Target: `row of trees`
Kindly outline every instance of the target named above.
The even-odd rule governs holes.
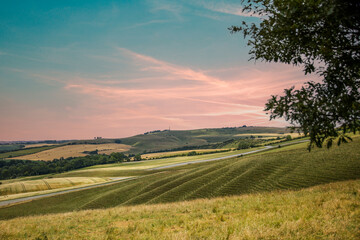
[[[126,161],[130,161],[130,156],[125,155],[122,153],[113,153],[109,155],[98,155],[96,154],[83,157],[79,157],[73,158],[71,157],[66,159],[62,158],[51,161],[41,161],[19,160],[4,160],[0,161],[0,179],[8,179],[20,177],[25,176],[30,176],[47,174],[54,173],[59,173],[91,166],[96,165],[114,163],[120,163]],[[137,160],[141,160],[141,156],[136,158]]]

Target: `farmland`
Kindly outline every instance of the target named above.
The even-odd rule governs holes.
[[[217,152],[231,150],[229,149],[197,149],[195,150],[184,150],[180,151],[162,152],[155,153],[141,154],[142,158],[147,159],[165,158],[169,157],[178,156],[184,156],[189,154],[190,153],[194,152],[197,154],[202,154],[213,153]]]
[[[360,180],[332,183],[295,191],[279,191],[257,194],[249,194],[238,196],[196,200],[177,203],[119,207],[107,209],[78,211],[70,213],[27,217],[4,221],[0,221],[0,238],[5,239],[155,239],[359,239],[360,193]]]
[[[121,143],[133,146],[130,151],[132,153],[143,153],[145,149],[148,152],[161,151],[173,149],[181,150],[185,150],[197,148],[201,149],[201,146],[216,146],[213,144],[219,143],[236,138],[242,138],[237,134],[276,134],[274,135],[280,134],[285,137],[284,133],[288,133],[290,131],[284,128],[264,127],[234,127],[232,128],[215,128],[188,130],[174,130],[168,131],[168,130],[152,132],[121,139]]]
[[[29,148],[22,149],[14,151],[0,153],[0,159],[17,157],[21,156],[30,155],[48,150],[52,149],[57,147],[57,145],[53,145],[49,146],[44,146]]]
[[[32,154],[28,155],[11,158],[11,159],[32,160],[41,160],[50,161],[54,159],[85,156],[88,154],[83,152],[88,151],[93,151],[98,150],[98,154],[109,154],[112,152],[124,152],[130,150],[131,146],[123,144],[110,143],[108,144],[85,144],[71,145],[59,146],[59,147],[46,150]]]
[[[97,150],[99,154],[110,154],[113,152],[124,152],[132,154],[143,153],[149,154],[154,152],[153,156],[167,154],[158,152],[170,151],[172,152],[193,150],[200,151],[205,151],[204,148],[209,149],[223,148],[217,145],[223,142],[234,139],[244,139],[253,136],[260,136],[264,139],[279,137],[283,138],[290,133],[284,128],[256,127],[239,127],[237,128],[222,128],[210,129],[158,131],[148,133],[120,139],[103,139],[81,140],[75,140],[58,144],[53,144],[49,145],[45,143],[25,145],[25,148],[19,150],[0,153],[0,159],[42,160],[49,161],[54,159],[85,156],[89,152]],[[17,149],[17,145],[4,145],[3,149]]]
[[[358,146],[360,138],[354,138],[353,142],[329,149],[314,149],[310,153],[305,149],[306,143],[284,147],[253,155],[212,162],[201,163],[161,170],[145,170],[146,165],[159,160],[144,161],[136,164],[144,164],[141,169],[131,168],[122,169],[115,164],[105,168],[99,166],[58,175],[57,177],[70,177],[72,173],[76,176],[104,176],[112,174],[142,176],[137,179],[127,182],[118,183],[108,186],[60,195],[55,197],[45,198],[11,207],[0,209],[0,216],[5,219],[36,214],[57,213],[83,209],[106,208],[125,205],[150,204],[185,201],[201,198],[209,198],[292,189],[293,190],[336,181],[356,179],[360,178],[360,153]]]
[[[99,183],[107,181],[103,178],[75,177],[70,178],[53,178],[34,180],[24,181],[20,181],[9,183],[4,183],[0,185],[0,196],[17,194],[21,193],[34,192],[61,188],[77,186],[81,185]]]

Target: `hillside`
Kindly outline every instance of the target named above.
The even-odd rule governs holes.
[[[298,189],[336,181],[355,179],[360,178],[360,151],[359,146],[360,138],[354,138],[353,142],[329,149],[315,149],[309,153],[305,148],[306,144],[301,144],[268,151],[250,156],[197,164],[161,170],[146,170],[128,169],[124,172],[130,176],[132,172],[140,177],[134,180],[103,187],[75,192],[47,198],[0,209],[0,218],[5,219],[36,214],[55,213],[86,209],[106,208],[124,205],[151,204],[189,200],[200,198],[209,198],[288,189]],[[106,173],[110,168],[106,168],[102,171]]]
[[[70,142],[70,144],[91,144],[120,143],[132,146],[132,148],[128,151],[131,153],[136,153],[153,152],[179,149],[177,150],[187,149],[191,149],[200,147],[217,148],[216,144],[235,139],[245,139],[252,135],[256,136],[271,137],[275,138],[278,137],[285,137],[284,133],[289,133],[289,130],[285,128],[265,127],[256,127],[250,126],[248,127],[238,127],[216,128],[212,128],[189,130],[160,130],[152,131],[126,138],[112,139],[79,140]]]
[[[105,210],[88,210],[69,213],[21,218],[5,221],[0,221],[0,239],[117,239],[287,239],[360,239],[360,180],[332,183],[298,191],[278,191],[267,193],[219,198],[208,200],[204,199],[178,203],[109,208]]]
[[[262,127],[235,127],[233,128],[220,128],[208,129],[186,130],[173,130],[169,131],[167,130],[154,132],[121,139],[122,143],[133,146],[131,152],[138,152],[142,153],[145,149],[147,152],[164,150],[188,148],[221,143],[228,140],[245,138],[252,134],[262,135],[260,134],[269,135],[276,137],[290,131],[284,128]],[[210,147],[217,147],[218,146],[208,146]]]
[[[173,150],[181,150],[205,148],[207,149],[237,147],[236,141],[254,136],[264,139],[271,138],[285,138],[289,132],[286,128],[263,127],[235,127],[231,128],[219,128],[207,129],[185,130],[174,130],[154,131],[126,138],[112,139],[105,139],[105,138],[85,140],[74,140],[66,142],[59,141],[63,143],[49,146],[42,146],[34,144],[30,145],[26,148],[22,149],[17,149],[17,145],[3,145],[4,152],[0,154],[0,159],[5,159],[44,160],[49,161],[58,158],[62,158],[84,156],[84,151],[90,151],[99,150],[99,154],[109,154],[112,152],[123,152],[130,154],[157,152]],[[229,141],[235,144],[226,144],[225,141]]]

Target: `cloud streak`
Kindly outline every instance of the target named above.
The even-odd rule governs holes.
[[[220,87],[226,87],[227,83],[217,78],[215,78],[206,74],[202,71],[197,71],[190,68],[177,65],[162,61],[149,56],[144,55],[122,48],[116,48],[120,51],[129,56],[134,60],[136,64],[140,64],[140,65],[145,63],[147,66],[141,69],[144,71],[152,71],[157,72],[166,73],[174,79],[181,79],[201,82],[213,85]]]
[[[196,3],[204,8],[213,12],[217,12],[219,13],[232,15],[246,17],[259,17],[258,15],[254,15],[250,13],[246,12],[243,12],[243,9],[241,5],[237,4],[230,3],[226,3],[222,1],[195,1],[195,3]]]

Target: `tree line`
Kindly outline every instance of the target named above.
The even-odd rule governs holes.
[[[141,160],[141,156],[135,155],[126,155],[122,153],[112,153],[109,155],[101,155],[95,154],[89,155],[82,157],[74,157],[55,159],[51,161],[42,161],[20,160],[0,160],[0,179],[10,179],[19,177],[41,175],[53,173],[60,173],[78,169],[95,165],[115,163],[120,163],[125,161],[129,161],[133,157],[135,161]]]

